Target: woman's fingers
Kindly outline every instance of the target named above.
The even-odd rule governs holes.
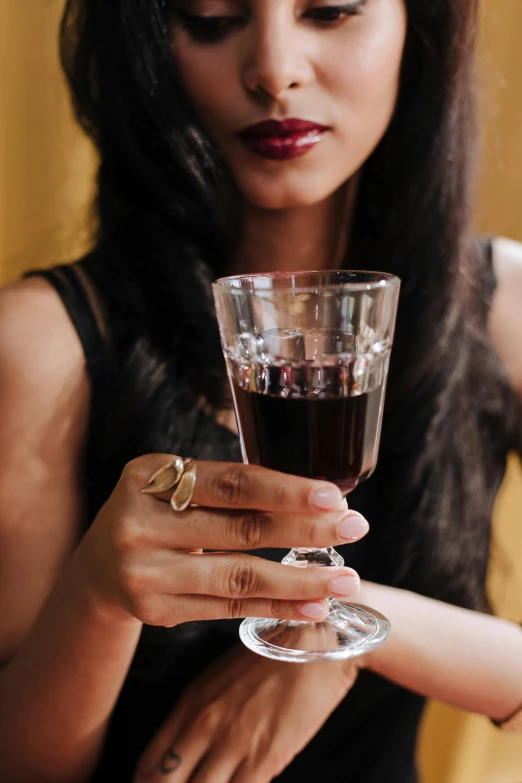
[[[190,783],[230,783],[233,778],[240,763],[241,759],[237,754],[233,754],[229,745],[223,748],[214,745],[210,750],[207,756],[204,757],[190,781]],[[242,749],[238,747],[237,752],[239,753]]]
[[[219,549],[248,550],[273,547],[302,547],[321,548],[358,540],[368,532],[369,524],[358,512],[350,511],[338,488],[333,485],[280,473],[256,466],[205,461],[198,461],[196,486],[193,501],[198,506],[175,514],[166,503],[157,504],[158,499],[167,501],[172,493],[163,493],[159,495],[141,495],[141,534],[152,543],[167,546],[173,549]],[[130,473],[139,484],[161,460],[165,465],[168,461],[167,455],[149,455],[131,463]],[[150,519],[151,508],[155,508],[154,521]]]
[[[257,466],[234,463],[208,462],[202,461],[197,463],[197,477],[194,502],[199,505],[215,508],[231,508],[265,510],[277,509],[283,512],[296,513],[310,511],[333,511],[339,509],[343,501],[342,493],[335,485],[281,473]]]
[[[211,508],[255,509],[268,511],[276,509],[281,512],[300,513],[339,510],[343,501],[343,496],[338,487],[331,483],[299,477],[270,470],[259,466],[234,463],[207,461],[198,461],[196,467],[197,475],[193,498],[194,504]],[[138,458],[129,463],[125,469],[125,482],[131,484],[135,489],[143,490],[154,473],[167,464],[171,456],[156,454]],[[170,499],[171,492],[155,496],[165,500]]]
[[[369,531],[369,525],[363,516],[344,507],[339,511],[306,516],[297,514],[251,510],[243,511],[206,509],[202,507],[174,513],[167,504],[156,504],[157,509],[153,524],[150,517],[143,518],[142,526],[144,539],[153,544],[174,549],[203,549],[251,550],[265,548],[282,548],[301,547],[322,548],[357,541]]]
[[[274,776],[267,776],[262,770],[258,769],[254,771],[248,767],[247,761],[244,761],[236,771],[229,783],[270,783]]]
[[[158,569],[158,585],[162,593],[179,595],[188,594],[210,595],[230,599],[273,598],[296,601],[349,596],[358,592],[360,585],[359,575],[352,569],[345,567],[305,568],[291,567],[250,555],[227,552],[216,553],[194,554],[176,553],[165,556],[163,568]]]
[[[168,722],[164,728],[147,750],[138,765],[133,783],[190,783],[200,779],[200,770],[207,767],[206,754],[217,763],[210,764],[211,768],[220,774],[216,777],[203,777],[209,783],[228,783],[241,759],[235,756],[229,745],[226,752],[222,753],[219,748],[213,747],[213,742],[221,720],[219,712],[210,705],[194,717],[190,716],[184,725],[178,721]],[[241,753],[241,748],[237,748],[237,753]]]
[[[157,454],[144,456],[127,464],[117,489],[103,509],[109,520],[107,541],[114,556],[114,583],[108,586],[129,612],[146,624],[170,626],[193,620],[257,616],[280,619],[321,621],[329,614],[325,598],[353,596],[360,588],[358,575],[350,568],[295,568],[232,551],[203,553],[195,550],[225,550],[299,546],[317,548],[360,538],[369,528],[361,516],[349,512],[337,486],[236,463],[197,462],[196,507],[181,513],[174,513],[167,503],[158,503],[156,497],[138,492],[172,457]]]
[[[328,616],[329,606],[326,600],[298,601],[293,602],[277,599],[263,599],[217,598],[213,596],[184,595],[182,596],[162,596],[155,601],[153,610],[145,615],[147,624],[167,626],[197,620],[238,619],[251,616],[287,620],[294,620],[312,622],[320,622]]]
[[[201,720],[197,719],[192,725],[178,736],[171,734],[166,746],[155,749],[155,754],[143,758],[143,762],[140,761],[133,783],[188,783],[194,771],[211,743],[213,732],[210,726],[205,728]]]
[[[324,620],[328,613],[327,597],[349,597],[359,591],[360,581],[356,572],[348,568],[296,568],[251,556],[232,553],[193,554],[162,552],[147,567],[127,576],[128,585],[134,584],[137,593],[146,594],[148,598],[138,600],[137,615],[146,624],[169,626],[198,619],[205,620],[254,616],[283,619],[317,621]]]
[[[142,755],[137,766],[133,783],[141,783],[145,781],[149,781],[150,777],[161,768],[162,761],[167,762],[170,755],[170,766],[175,766],[180,767],[183,761],[179,762],[174,758],[173,744],[173,740],[178,734],[183,724],[189,716],[187,710],[181,706],[172,717],[167,720],[153,738]]]

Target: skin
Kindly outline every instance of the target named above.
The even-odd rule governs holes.
[[[234,268],[264,271],[268,258],[271,268],[332,266],[344,250],[357,182],[356,174],[384,135],[395,108],[406,29],[406,15],[403,0],[370,0],[350,6],[359,12],[325,23],[309,17],[323,3],[288,0],[255,0],[243,7],[234,0],[196,0],[183,8],[196,15],[239,17],[240,24],[219,41],[205,42],[174,18],[171,37],[182,76],[197,113],[229,165],[243,199],[243,234],[238,246]],[[281,771],[311,738],[354,683],[361,662],[292,668],[254,656],[240,647],[224,663],[219,661],[188,693],[154,740],[138,768],[139,779],[230,783],[264,783]],[[303,157],[284,161],[268,161],[252,153],[236,135],[238,130],[266,119],[292,117],[311,120],[329,127],[322,140]],[[286,709],[281,712],[280,695],[284,693]],[[239,709],[242,717],[239,731],[236,719]]]
[[[238,250],[238,268],[261,271],[269,257],[271,268],[290,268],[292,264],[305,268],[312,259],[314,268],[329,266],[339,249],[340,226],[347,221],[346,207],[347,185],[383,137],[395,109],[406,30],[406,13],[403,0],[370,0],[358,5],[352,1],[353,14],[326,23],[317,18],[318,10],[333,6],[330,0],[255,0],[243,5],[236,0],[191,0],[186,8],[191,15],[228,17],[239,20],[220,41],[203,41],[179,19],[174,3],[171,24],[172,43],[184,83],[198,115],[228,163],[244,201],[244,234]],[[303,157],[285,161],[268,161],[252,153],[235,134],[242,128],[268,119],[301,118],[330,127],[321,141]]]
[[[172,40],[182,75],[196,111],[228,163],[243,199],[243,228],[235,263],[235,272],[335,266],[345,247],[357,185],[356,175],[386,131],[395,107],[407,19],[402,0],[371,0],[360,7],[358,16],[349,16],[327,27],[307,18],[306,13],[318,5],[290,0],[253,0],[245,7],[232,0],[192,0],[187,7],[191,15],[239,17],[244,22],[220,41],[202,42],[180,23],[172,24]],[[311,739],[352,686],[366,660],[297,667],[257,658],[241,648],[230,653],[190,686],[141,759],[135,783],[267,783],[281,772]],[[288,161],[267,161],[255,155],[235,136],[236,130],[265,119],[289,117],[313,120],[332,128],[306,156]],[[412,628],[411,617],[418,611],[414,627],[419,630],[424,610],[413,602],[406,628]],[[433,643],[432,672],[442,657],[436,639]],[[455,618],[455,622],[469,622],[470,636],[477,632],[468,616]],[[506,632],[521,645],[511,626]],[[375,596],[380,606],[387,594]],[[394,630],[404,616],[397,613]],[[457,644],[453,656],[463,654]],[[455,693],[455,683],[447,691]]]
[[[239,558],[240,549],[252,549],[252,519],[257,520],[258,546],[323,545],[340,543],[340,521],[346,510],[337,506],[321,512],[310,502],[312,486],[280,476],[257,473],[253,485],[245,480],[246,466],[236,466],[249,493],[234,503],[223,503],[223,490],[231,485],[230,467],[213,463],[200,464],[196,500],[200,508],[178,517],[174,526],[167,504],[139,492],[167,455],[148,455],[127,466],[110,500],[85,536],[83,458],[88,425],[90,387],[81,343],[56,293],[42,280],[26,280],[0,292],[0,430],[2,446],[0,453],[0,658],[9,662],[0,673],[0,778],[13,782],[64,783],[87,780],[100,754],[105,732],[137,645],[142,621],[164,625],[195,619],[274,612],[274,616],[296,617],[306,600],[316,604],[333,591],[326,574],[307,572],[305,581],[294,569]],[[290,13],[289,0],[267,0],[244,29],[214,48],[196,44],[173,22],[173,43],[200,114],[231,166],[244,197],[244,227],[236,269],[327,267],[344,248],[359,168],[384,132],[393,110],[405,27],[404,8],[400,0],[369,0],[361,14],[329,29],[304,21],[301,13]],[[215,664],[188,690],[147,750],[139,770],[146,779],[183,783],[267,783],[314,735],[353,684],[362,665],[415,691],[500,719],[507,717],[522,702],[522,636],[515,625],[390,588],[365,584],[360,601],[379,608],[392,620],[393,636],[374,657],[340,664],[293,666],[259,658],[240,646]],[[332,132],[304,158],[281,164],[255,158],[232,136],[241,126],[261,119],[294,115],[332,124]],[[522,375],[520,300],[522,293],[522,249],[499,247],[495,260],[499,283],[492,312],[493,336],[517,389]],[[210,559],[191,551],[205,548],[235,550],[236,554]],[[281,508],[281,492],[292,493],[288,516]],[[328,58],[335,71],[324,70]]]

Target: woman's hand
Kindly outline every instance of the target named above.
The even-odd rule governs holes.
[[[358,660],[300,665],[271,661],[240,647],[222,657],[185,691],[179,703],[149,746],[139,763],[134,783],[250,783],[267,783],[280,774],[313,737],[353,685],[358,673]]]
[[[141,492],[152,476],[172,458],[168,455],[147,455],[129,463],[109,500],[100,512],[81,544],[83,561],[91,592],[101,607],[120,617],[134,617],[150,625],[171,626],[193,620],[246,617],[250,615],[270,618],[322,620],[328,615],[327,597],[353,595],[360,588],[357,573],[348,568],[293,568],[235,551],[203,554],[201,550],[244,550],[269,547],[326,547],[360,538],[368,531],[368,524],[359,514],[349,511],[337,487],[331,484],[288,475],[255,466],[203,461],[197,463],[197,478],[193,500],[198,507],[175,513],[168,503],[170,493],[158,498]]]

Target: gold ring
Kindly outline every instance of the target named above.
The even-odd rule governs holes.
[[[191,504],[196,482],[196,461],[192,458],[183,459],[184,469],[176,488],[171,498],[170,504],[172,509],[177,512],[186,510]]]
[[[184,461],[180,456],[174,456],[169,463],[158,470],[151,478],[148,483],[141,491],[143,494],[156,494],[166,492],[175,488],[178,484],[185,470]]]
[[[170,461],[153,475],[145,488],[140,491],[146,494],[158,494],[174,490],[170,502],[173,511],[183,511],[191,504],[196,482],[196,463],[194,459],[189,457],[184,459],[175,455]]]

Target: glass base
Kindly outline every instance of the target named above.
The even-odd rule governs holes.
[[[330,613],[325,620],[317,623],[259,618],[246,618],[240,626],[240,638],[249,649],[265,657],[290,662],[303,663],[322,660],[342,660],[366,654],[380,646],[389,636],[391,629],[390,620],[374,610],[360,605],[343,603],[336,599],[330,599]]]

